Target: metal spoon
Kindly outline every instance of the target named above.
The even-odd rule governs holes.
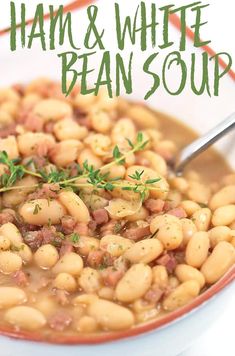
[[[183,170],[188,163],[213,144],[226,134],[231,131],[235,128],[235,113],[234,113],[220,123],[204,135],[194,141],[179,152],[171,166],[174,174],[178,176],[182,175]]]

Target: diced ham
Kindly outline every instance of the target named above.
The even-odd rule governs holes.
[[[174,270],[177,264],[177,262],[175,258],[172,254],[168,253],[167,253],[161,257],[157,259],[156,263],[159,265],[162,265],[166,267],[169,273],[172,273]]]
[[[42,142],[37,145],[36,150],[36,154],[41,157],[45,157],[48,156],[49,151],[51,150],[53,145],[52,143],[47,141],[48,142]]]
[[[159,213],[163,211],[164,206],[165,202],[161,199],[150,199],[146,200],[144,204],[147,209],[152,213]]]
[[[44,132],[47,133],[51,133],[49,134],[53,133],[53,131],[55,123],[52,121],[47,122],[44,126]]]
[[[73,162],[69,165],[68,164],[68,169],[70,173],[69,172],[70,177],[74,177],[78,175],[79,171],[78,167],[79,169],[79,167],[77,163]]]
[[[154,286],[150,289],[149,289],[147,293],[145,294],[144,299],[149,302],[154,303],[160,302],[159,301],[162,297],[164,293],[164,291],[159,288],[160,287]]]
[[[43,169],[47,162],[46,158],[41,156],[33,156],[32,159],[37,169]]]
[[[61,220],[62,232],[66,234],[69,234],[73,233],[74,229],[76,225],[76,220],[72,216],[66,215],[64,216],[63,216]]]
[[[79,125],[84,126],[88,129],[92,129],[92,123],[90,117],[85,114],[78,109],[75,109],[74,113],[75,115],[76,121],[77,121]]]
[[[61,243],[61,239],[58,237],[57,236],[57,232],[55,226],[48,227],[44,226],[41,230],[42,238],[42,244],[47,244],[54,243],[56,242]],[[58,242],[57,240],[58,238]]]
[[[163,208],[164,212],[167,212],[171,210],[172,208],[173,210],[172,203],[171,201],[165,201],[164,206],[164,210]]]
[[[20,270],[16,271],[13,275],[13,279],[16,283],[18,286],[22,286],[23,287],[28,285],[29,281],[28,282],[28,277],[25,272],[21,271],[23,270]]]
[[[45,183],[47,184],[43,184],[42,188],[39,189],[32,193],[33,194],[28,195],[28,200],[40,199],[43,198],[47,199],[51,198],[53,199],[57,198],[57,194],[59,190],[60,189],[59,184],[53,183],[49,184]]]
[[[129,239],[136,241],[137,241],[151,234],[150,230],[150,226],[148,225],[144,227],[139,227],[127,229],[123,235]]]
[[[115,287],[119,281],[123,276],[125,272],[123,270],[119,269],[120,270],[113,268],[115,267],[109,267],[101,271],[101,276],[103,280],[103,281],[106,286]]]
[[[43,130],[43,128],[44,122],[42,118],[31,113],[30,112],[24,123],[24,127],[28,130],[34,132],[42,132]]]
[[[41,231],[40,230],[38,231],[31,231],[27,232],[24,236],[24,241],[31,249],[35,250],[39,248],[42,244],[43,239]]]
[[[81,223],[78,223],[75,225],[74,232],[78,233],[79,235],[86,236],[89,234],[89,229],[87,224],[85,223],[79,222]]]
[[[29,231],[25,233],[24,238],[25,243],[29,245],[33,250],[37,249],[42,245],[47,244],[51,244],[55,245],[59,247],[61,245],[62,241],[56,230],[55,226],[48,227],[44,226],[41,230],[33,231]]]
[[[62,331],[71,324],[72,320],[72,316],[67,313],[63,311],[59,311],[50,317],[48,322],[50,327],[55,330],[58,331]]]
[[[107,223],[109,220],[109,216],[106,210],[102,208],[100,209],[98,209],[92,212],[92,215],[94,219],[97,224],[97,225],[101,225]]]
[[[181,207],[176,207],[178,208],[174,208],[168,211],[168,214],[173,215],[179,218],[186,218],[187,216],[187,214],[185,210]]]
[[[5,138],[9,136],[10,135],[15,135],[16,133],[16,124],[10,124],[12,125],[8,125],[7,127],[0,128],[0,138]]]
[[[22,124],[24,124],[30,114],[32,110],[32,105],[22,108],[18,111],[16,119],[17,123]]]
[[[2,225],[9,222],[13,223],[14,221],[14,215],[8,212],[3,212],[1,213],[0,214],[0,225]]]
[[[74,251],[74,246],[73,248],[72,244],[68,243],[63,243],[61,247],[59,252],[60,256],[61,257],[66,254]]]
[[[103,257],[105,253],[106,252],[99,250],[95,250],[97,251],[90,251],[87,258],[87,263],[90,267],[95,268],[99,267],[102,263]]]
[[[89,234],[93,236],[93,234],[95,231],[97,227],[97,225],[96,221],[92,220],[90,222],[89,220],[88,226],[89,230]]]
[[[25,91],[25,87],[21,84],[19,83],[15,83],[17,84],[12,85],[12,89],[13,89],[21,96],[23,96]]]

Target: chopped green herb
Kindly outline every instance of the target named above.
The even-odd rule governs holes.
[[[80,238],[80,237],[78,233],[73,233],[70,237],[71,241],[74,243],[78,243]]]
[[[41,206],[38,204],[36,204],[33,211],[33,215],[37,215],[38,214],[40,210],[42,210]]]

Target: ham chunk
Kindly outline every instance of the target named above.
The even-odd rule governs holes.
[[[62,331],[70,325],[72,321],[72,317],[67,313],[63,311],[59,311],[50,317],[48,322],[50,327],[55,330],[58,331]]]
[[[20,270],[16,271],[13,275],[13,279],[18,286],[20,286],[24,287],[28,285],[29,281],[28,282],[28,277],[25,272],[21,271],[23,270]]]
[[[63,243],[60,249],[60,253],[59,251],[60,257],[61,257],[68,253],[73,252],[74,252],[74,246],[73,248],[72,244],[68,243]]]
[[[25,120],[24,124],[25,128],[29,131],[36,132],[42,132],[43,130],[43,128],[44,122],[42,118],[31,113],[29,113]]]
[[[137,241],[141,239],[150,235],[151,235],[150,228],[150,226],[148,225],[144,227],[139,227],[127,229],[123,235],[124,236],[132,240]]]
[[[2,225],[8,223],[8,222],[13,223],[14,221],[14,215],[8,212],[4,212],[0,213],[0,225]]]
[[[15,135],[16,133],[16,125],[14,124],[10,124],[12,125],[9,125],[6,127],[0,129],[0,138],[6,138],[10,135]]]
[[[163,257],[158,258],[156,262],[158,265],[162,265],[166,267],[169,273],[172,273],[174,270],[177,264],[177,262],[175,258],[172,254],[168,253],[162,256]]]
[[[147,209],[152,213],[159,213],[163,211],[165,202],[163,201],[165,200],[159,199],[150,199],[146,200],[145,204],[144,204]]]
[[[66,215],[62,217],[61,222],[62,229],[63,233],[68,234],[74,233],[73,232],[76,225],[76,219],[71,216],[67,215]]]
[[[100,209],[93,211],[93,213],[92,214],[94,219],[98,226],[99,225],[104,224],[108,222],[109,220],[109,216],[106,210],[104,209]]]
[[[178,207],[173,209],[172,209],[168,211],[168,214],[173,215],[179,218],[185,218],[187,217],[187,213],[185,211],[182,207]]]
[[[115,267],[109,267],[101,271],[101,276],[103,280],[103,281],[106,286],[115,287],[119,281],[123,276],[125,274],[124,270],[118,269],[120,270],[113,268]]]
[[[150,289],[149,289],[147,293],[145,294],[144,299],[149,302],[154,303],[155,303],[159,302],[162,297],[164,293],[164,291],[159,288],[160,287],[154,286]]]
[[[89,252],[89,254],[87,260],[88,265],[94,268],[95,268],[99,267],[102,263],[103,257],[105,253],[106,252],[99,250],[95,250],[97,251],[93,251]]]

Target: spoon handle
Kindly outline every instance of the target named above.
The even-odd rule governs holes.
[[[176,158],[174,166],[174,171],[176,175],[181,175],[184,168],[190,161],[196,157],[214,143],[234,128],[235,128],[235,112],[227,118],[221,122],[219,124],[204,135],[191,143],[182,150],[181,151]]]

